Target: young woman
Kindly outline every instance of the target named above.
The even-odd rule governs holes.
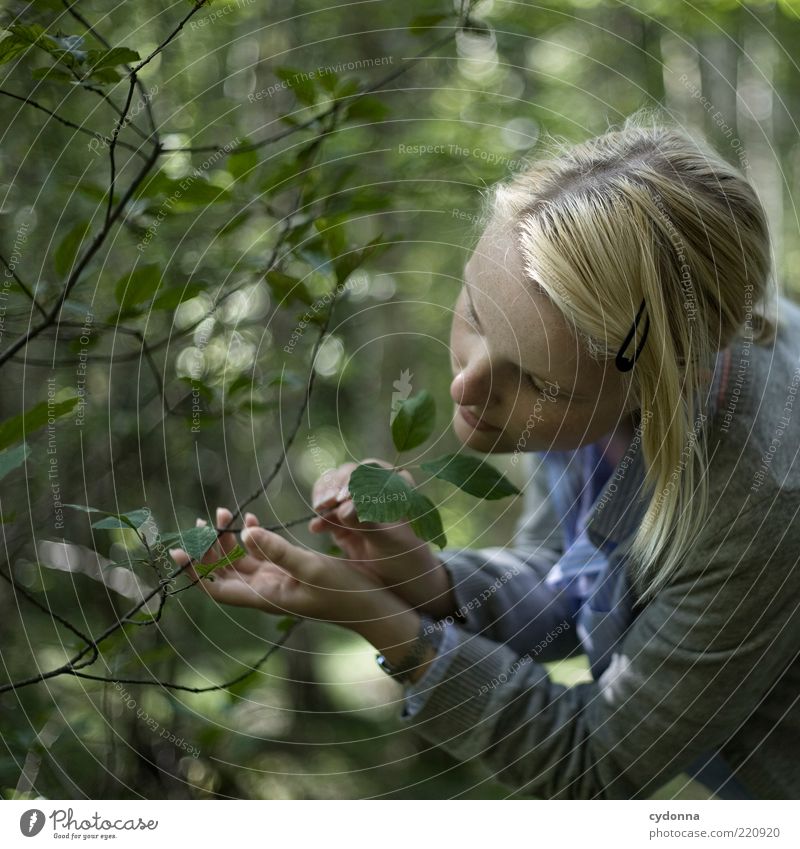
[[[485,230],[467,265],[454,315],[451,340],[455,433],[469,449],[523,459],[528,475],[522,516],[511,546],[435,553],[403,524],[360,524],[346,487],[353,463],[325,475],[313,488],[314,509],[336,508],[311,522],[311,531],[330,532],[347,557],[338,559],[293,545],[247,516],[243,539],[248,555],[200,585],[215,601],[339,623],[366,637],[378,650],[381,666],[405,685],[401,721],[460,759],[480,758],[516,794],[556,798],[646,798],[678,774],[692,774],[722,798],[800,797],[800,521],[800,474],[795,460],[800,433],[794,402],[800,379],[800,311],[771,287],[769,235],[762,205],[742,174],[683,130],[634,117],[623,126],[575,147],[557,149],[491,192]],[[580,652],[588,655],[593,681],[569,687],[554,683],[541,663]],[[226,534],[208,560],[233,547],[233,534]],[[232,514],[220,509],[216,520],[223,525]]]

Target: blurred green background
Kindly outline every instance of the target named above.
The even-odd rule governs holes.
[[[547,134],[581,141],[643,106],[660,106],[680,122],[703,129],[725,157],[745,168],[770,213],[779,286],[800,291],[800,246],[795,205],[799,163],[798,2],[513,3],[490,0],[474,4],[468,30],[453,31],[463,4],[442,2],[270,3],[218,1],[197,14],[140,73],[164,148],[210,148],[164,156],[71,292],[58,325],[51,326],[4,365],[0,412],[6,420],[47,400],[85,392],[74,411],[27,437],[31,456],[0,483],[4,569],[37,600],[94,635],[130,607],[130,601],[81,569],[54,570],[45,543],[66,539],[118,562],[132,549],[132,531],[91,531],[87,517],[58,504],[90,504],[115,513],[149,506],[160,529],[188,528],[219,505],[233,505],[254,491],[278,458],[305,392],[315,324],[291,341],[298,319],[337,279],[329,254],[335,239],[356,249],[379,237],[384,246],[348,277],[316,361],[315,390],[284,467],[254,509],[267,524],[305,516],[311,485],[325,470],[347,460],[394,456],[389,429],[393,384],[407,370],[414,390],[429,389],[438,401],[438,430],[424,450],[439,454],[459,447],[450,429],[448,331],[463,266],[479,231],[482,191],[523,164]],[[307,622],[262,669],[232,691],[193,695],[134,685],[124,689],[63,675],[1,696],[0,790],[6,798],[391,798],[502,797],[509,794],[478,764],[461,764],[397,726],[400,689],[376,667],[372,648],[343,629]],[[127,91],[126,80],[77,85],[46,52],[35,47],[1,66],[0,249],[42,304],[56,304],[82,232],[101,228],[109,169],[107,147],[20,101],[25,96],[81,127],[108,135]],[[157,627],[126,628],[109,639],[92,671],[104,675],[153,677],[199,687],[233,678],[278,636],[275,617],[215,605],[193,590],[171,598]],[[110,43],[148,55],[190,9],[190,4],[81,2],[79,20],[52,1],[4,4],[3,26],[40,24],[78,61],[81,50],[99,47],[88,25]],[[0,641],[4,682],[56,667],[74,654],[81,641],[0,581]],[[441,507],[450,547],[507,544],[520,506],[517,501],[479,502],[442,484],[426,491]],[[8,284],[3,291],[1,349],[39,319],[22,289]],[[120,138],[136,148],[149,133],[143,97],[137,92]],[[139,153],[117,150],[117,198],[142,164]],[[553,677],[567,684],[589,678],[583,662],[573,660],[552,666]],[[704,788],[678,777],[659,797],[705,798]],[[123,293],[131,269],[143,268],[144,298]],[[327,543],[298,524],[289,531],[296,542],[324,549]],[[286,133],[271,144],[235,156],[230,149]],[[176,202],[174,187],[196,170],[190,189]],[[494,458],[520,484],[520,470]]]

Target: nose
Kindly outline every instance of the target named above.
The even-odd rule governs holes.
[[[494,405],[495,401],[491,370],[485,362],[482,367],[480,364],[471,365],[458,371],[455,375],[450,386],[450,394],[453,401],[458,405],[475,408],[480,411],[488,409]]]

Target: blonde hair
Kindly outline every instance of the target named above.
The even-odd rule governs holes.
[[[704,403],[717,353],[749,327],[754,344],[767,344],[775,338],[775,321],[764,306],[771,285],[771,250],[766,214],[753,188],[736,168],[726,162],[700,137],[668,123],[650,111],[640,110],[615,129],[575,146],[551,138],[552,154],[534,162],[492,190],[485,219],[492,225],[513,227],[529,281],[552,300],[595,360],[614,357],[626,340],[643,298],[649,325],[647,337],[627,378],[630,395],[641,411],[640,437],[645,469],[643,498],[650,497],[644,517],[628,552],[644,588],[642,600],[666,584],[707,519],[708,493]],[[628,358],[643,335],[644,315],[627,354]]]

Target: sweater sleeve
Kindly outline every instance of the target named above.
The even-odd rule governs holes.
[[[646,798],[704,754],[723,745],[749,717],[796,656],[800,617],[796,600],[800,595],[800,567],[763,509],[752,508],[746,524],[731,525],[712,539],[699,540],[670,583],[647,604],[627,631],[608,668],[597,681],[569,687],[553,683],[543,665],[481,635],[472,634],[457,624],[448,624],[447,654],[437,683],[423,694],[414,714],[401,714],[401,722],[460,760],[479,759],[493,771],[497,780],[523,795],[550,798]],[[424,688],[429,668],[417,686]]]
[[[526,454],[528,481],[524,490],[523,510],[517,523],[512,546],[506,547],[489,547],[481,549],[444,549],[439,556],[450,578],[456,603],[456,621],[464,630],[507,645],[518,654],[525,654],[538,645],[537,657],[546,661],[565,657],[577,649],[577,639],[573,625],[574,605],[567,593],[551,587],[545,579],[563,551],[562,533],[550,493],[543,463],[536,457]],[[550,638],[544,650],[539,645],[549,634]]]

